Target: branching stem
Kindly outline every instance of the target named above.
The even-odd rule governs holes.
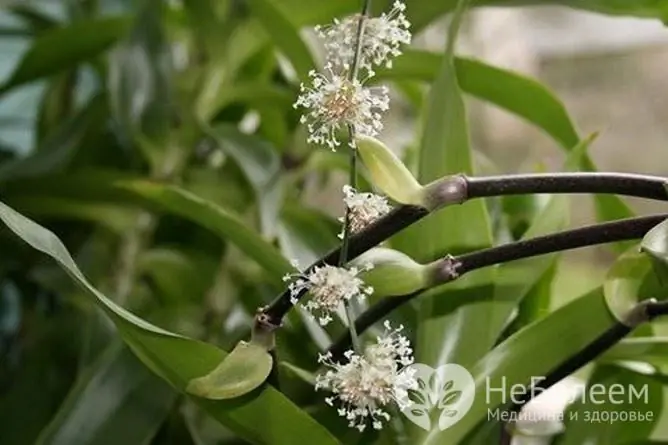
[[[649,216],[632,218],[589,226],[511,243],[457,256],[448,256],[442,259],[439,269],[442,270],[435,285],[446,283],[460,277],[465,273],[492,265],[550,253],[606,243],[636,239],[640,238],[652,228],[667,218],[668,213]],[[420,295],[424,289],[410,294],[385,298],[371,307],[357,318],[356,325],[357,332],[363,332],[370,326],[386,317],[390,312]],[[350,339],[345,335],[328,351],[338,358],[349,347]]]
[[[552,194],[585,194],[590,193],[622,195],[664,201],[668,200],[665,185],[668,179],[662,177],[619,173],[585,173],[558,173],[527,175],[513,175],[482,177],[467,177],[463,175],[450,176],[434,182],[427,187],[432,194],[433,202],[431,212],[441,207],[475,198],[537,193]],[[428,215],[430,210],[422,207],[404,205],[396,208],[390,213],[362,231],[348,237],[346,260],[351,260]],[[263,310],[274,325],[280,325],[284,316],[292,307],[290,292],[286,290]],[[341,248],[337,248],[310,266],[304,273],[312,271],[314,267],[320,267],[326,264],[337,265],[341,255]]]
[[[349,80],[353,81],[357,79],[361,54],[365,24],[370,6],[371,0],[364,0],[362,12],[359,18],[356,32],[355,47],[355,52],[349,74]],[[342,267],[348,262],[348,248],[351,234],[350,207],[346,206],[344,221],[343,236],[338,263],[338,267]],[[349,136],[350,160],[350,172],[349,183],[352,188],[356,189],[357,175],[357,151],[353,142],[355,139],[355,129],[353,125],[348,125]],[[351,302],[347,301],[344,303],[346,315],[348,323],[350,337],[354,350],[360,352],[360,346],[358,337],[355,326],[355,313]]]

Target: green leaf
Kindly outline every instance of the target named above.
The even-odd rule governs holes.
[[[163,23],[164,6],[162,2],[145,2],[138,12],[128,36],[109,53],[108,74],[108,87],[111,111],[126,145],[136,145],[141,149],[155,171],[161,171],[165,165],[172,165],[185,150],[184,146],[175,147],[169,136],[171,126],[177,111],[175,107],[171,81],[173,75],[170,49]]]
[[[515,72],[490,65],[478,60],[455,56],[454,66],[460,88],[465,92],[509,111],[536,125],[568,150],[579,142],[579,137],[574,125],[561,101],[543,85],[535,80]],[[380,79],[398,80],[403,79],[419,80],[430,82],[436,77],[443,58],[442,54],[418,50],[407,50],[394,61],[392,69],[379,69],[377,76]]]
[[[564,416],[566,427],[564,433],[556,443],[560,445],[578,445],[586,443],[628,443],[635,440],[648,438],[659,420],[663,404],[663,384],[649,377],[618,367],[605,366],[597,368],[587,383],[584,396],[579,398]],[[611,422],[602,428],[600,423],[590,421],[592,417],[600,419],[629,412],[641,412],[647,420],[641,421]],[[633,398],[633,390],[637,394],[644,390],[647,398]],[[592,392],[595,384],[598,392]]]
[[[0,219],[18,236],[34,248],[50,256],[87,292],[114,323],[123,339],[144,364],[178,390],[183,391],[192,379],[206,375],[223,361],[227,354],[213,345],[181,336],[152,325],[115,304],[87,281],[60,240],[51,232],[0,203]],[[283,445],[293,444],[308,436],[316,443],[339,444],[330,433],[271,386],[264,386],[261,390],[230,401],[194,400],[207,412],[249,442],[256,444]]]
[[[462,338],[477,338],[476,346],[469,344],[462,350],[462,354],[475,360],[481,357],[483,353],[492,348],[517,306],[546,272],[556,264],[559,254],[555,253],[506,263],[499,266],[497,271],[498,277],[492,303],[486,303],[484,307],[477,308],[477,319],[480,323],[467,323],[460,329]],[[529,239],[563,230],[567,225],[569,221],[570,200],[568,196],[552,196],[548,202],[535,217],[531,225],[523,235],[522,239]],[[564,170],[574,170],[585,155],[589,144],[595,136],[590,136],[573,149],[564,166]]]
[[[668,337],[637,337],[625,339],[619,342],[601,356],[598,361],[604,363],[625,362],[623,361],[645,362],[657,367],[662,368],[668,365]]]
[[[517,384],[529,385],[532,378],[544,376],[596,338],[617,322],[607,309],[601,288],[596,290],[579,298],[514,334],[491,351],[470,369],[476,383],[474,403],[468,413],[458,422],[444,431],[433,431],[423,443],[427,445],[434,445],[446,443],[458,443],[480,423],[488,420],[488,410],[494,410],[503,403],[510,403],[510,388]],[[498,388],[505,387],[508,391],[487,391],[487,387]]]
[[[155,434],[167,416],[177,398],[177,393],[152,373],[125,347],[112,347],[89,369],[79,378],[54,418],[40,435],[36,445],[69,445],[75,443],[83,445],[104,445],[114,443],[134,444],[139,443],[147,443]]]
[[[442,64],[438,76],[431,88],[427,107],[419,157],[419,183],[426,184],[449,174],[460,173],[472,173],[473,167],[465,105],[458,84],[453,62],[453,48],[457,25],[452,23],[446,56],[441,59]],[[410,227],[396,238],[396,245],[417,261],[426,262],[457,250],[486,247],[492,243],[488,217],[483,200],[472,200],[461,205],[449,207],[430,216]]]
[[[194,222],[208,229],[235,245],[248,256],[253,259],[269,273],[274,282],[281,282],[284,275],[294,270],[288,261],[270,244],[263,239],[235,215],[216,205],[175,186],[168,186],[146,181],[121,182],[118,187],[132,192],[144,198],[150,203],[158,206],[166,211]]]
[[[420,148],[418,179],[420,183],[427,184],[445,175],[459,173],[473,173],[473,166],[465,104],[459,87],[454,65],[454,49],[456,36],[465,7],[465,1],[461,1],[449,29],[446,52],[438,74],[430,90]],[[490,291],[487,286],[493,278],[493,269],[488,269],[473,273],[456,283],[457,291],[445,286],[442,291],[429,298],[421,297],[419,304],[416,349],[416,361],[437,367],[445,363],[456,363],[466,366],[466,358],[460,354],[478,339],[461,337],[458,329],[472,322],[485,324],[477,318],[478,311],[475,305],[460,307],[452,312],[444,308],[452,293],[463,294],[472,299],[481,296],[480,292]],[[458,206],[451,206],[429,216],[401,233],[393,244],[419,262],[425,263],[447,254],[487,247],[493,244],[489,217],[483,200],[473,200]],[[429,434],[425,436],[424,431],[414,428],[413,443],[422,443]]]
[[[105,114],[106,100],[100,95],[94,97],[80,110],[74,115],[65,121],[47,138],[43,142],[35,153],[23,158],[17,158],[0,165],[0,182],[39,176],[48,173],[54,173],[64,168],[74,156],[87,132],[96,127],[102,125]]]
[[[660,279],[665,280],[668,275],[668,219],[653,228],[644,236],[641,245],[641,250],[647,254],[650,258],[654,267],[655,272],[660,275]]]
[[[312,264],[339,244],[340,240],[335,235],[340,232],[340,224],[332,219],[316,210],[293,204],[288,201],[284,205],[278,231],[278,242],[285,257],[296,261],[303,267]]]
[[[13,5],[6,5],[5,8],[8,13],[18,18],[33,30],[39,32],[53,28],[59,25],[58,20],[42,11],[37,7],[25,4],[15,4]]]
[[[640,301],[650,298],[661,300],[667,297],[665,287],[661,285],[652,267],[652,263],[649,257],[634,249],[619,257],[608,272],[604,285],[605,297],[610,310],[618,320],[624,321],[630,310]]]
[[[658,18],[664,21],[668,20],[668,15],[664,2],[655,0],[645,0],[632,2],[604,0],[557,0],[550,3],[569,6],[611,15],[621,15],[652,18]],[[295,23],[304,24],[322,23],[336,16],[353,13],[359,10],[359,2],[355,0],[339,0],[335,2],[315,3],[309,0],[282,0],[279,5],[286,13],[290,14]],[[415,33],[446,14],[456,10],[457,0],[409,0],[406,12],[411,25],[411,30]],[[543,0],[475,0],[471,6],[515,6],[546,5]],[[381,0],[373,2],[375,12],[388,9],[393,0]]]
[[[98,56],[113,45],[127,30],[129,22],[126,17],[110,17],[91,20],[79,21],[65,27],[52,29],[44,32],[36,39],[17,67],[6,82],[0,89],[0,94],[5,93],[13,88],[36,80],[43,77],[55,74]]]
[[[454,64],[460,88],[465,92],[491,103],[524,119],[540,128],[553,138],[561,147],[568,151],[572,150],[581,141],[578,133],[562,102],[550,91],[538,81],[514,72],[489,65],[477,60],[460,57],[455,57]],[[430,82],[436,78],[443,56],[437,53],[415,50],[407,50],[404,55],[397,58],[391,70],[378,70],[377,79],[417,79]],[[604,221],[630,217],[634,214],[627,204],[618,196],[610,195],[598,195],[594,198],[598,219]],[[597,171],[593,162],[587,154],[581,161],[581,168],[587,171]],[[623,250],[628,247],[628,243],[616,243],[615,248]]]
[[[283,12],[277,5],[275,0],[249,0],[249,4],[252,12],[264,26],[274,43],[280,50],[290,61],[298,76],[302,80],[307,80],[309,71],[313,69],[315,64],[308,48],[300,36],[296,25],[291,22],[290,15]]]
[[[433,281],[433,267],[417,263],[407,255],[396,250],[381,247],[371,249],[354,260],[350,263],[362,271],[359,276],[366,284],[374,289],[373,294],[374,301],[380,298],[391,296],[406,295],[431,286]],[[364,271],[366,264],[374,265],[372,269]]]
[[[150,279],[162,301],[171,305],[186,304],[190,302],[197,304],[201,303],[205,294],[213,284],[213,278],[218,266],[216,261],[208,255],[198,251],[163,247],[157,247],[142,253],[139,259],[138,268],[142,275]]]
[[[186,391],[191,394],[208,399],[217,400],[232,399],[247,394],[265,382],[272,369],[273,359],[264,347],[254,343],[241,341],[219,365],[207,375],[191,380],[186,387]]]
[[[55,76],[48,82],[41,96],[38,110],[36,136],[38,141],[41,141],[64,121],[72,112],[75,100],[75,90],[77,86],[77,81],[76,70],[69,70]]]
[[[454,46],[459,23],[464,12],[465,1],[460,1],[461,5],[450,26],[447,48],[439,73],[431,89],[427,109],[426,119],[419,156],[419,181],[424,184],[448,174],[461,173],[472,173],[473,168],[465,106],[454,67]],[[408,229],[405,236],[411,240],[411,246],[401,243],[402,249],[418,262],[430,261],[449,253],[454,253],[458,250],[487,247],[492,244],[490,225],[484,201],[475,199],[459,206],[453,206],[431,215]],[[463,308],[451,317],[444,317],[438,312],[436,298],[421,301],[420,314],[421,322],[418,329],[418,361],[436,366],[454,358],[443,351],[443,344],[451,334],[446,327],[458,324],[452,320],[460,317],[467,318],[469,309]],[[486,272],[481,282],[491,278]]]
[[[551,265],[547,268],[522,299],[518,308],[517,318],[513,322],[513,332],[547,315],[550,310],[553,283],[557,275],[557,261],[553,261]]]
[[[79,199],[70,199],[61,197],[43,196],[15,196],[6,200],[29,216],[45,218],[52,220],[74,220],[95,222],[101,226],[120,234],[124,233],[136,224],[136,211],[125,206],[93,201],[83,201]]]
[[[241,169],[254,190],[259,207],[260,220],[263,235],[270,238],[276,234],[278,214],[282,203],[283,187],[280,179],[281,165],[277,150],[270,144],[256,136],[244,134],[231,125],[218,125],[207,132],[217,141],[224,153],[230,155]]]
[[[421,205],[425,204],[423,188],[399,158],[384,144],[375,138],[367,136],[358,136],[355,141],[360,157],[369,171],[373,184],[391,199],[398,203],[409,205]]]

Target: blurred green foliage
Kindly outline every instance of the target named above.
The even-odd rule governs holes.
[[[357,0],[134,0],[56,0],[6,3],[0,17],[0,54],[5,66],[0,89],[0,196],[5,224],[52,260],[2,228],[0,234],[0,439],[2,445],[48,444],[125,445],[293,444],[305,439],[317,444],[356,443],[383,444],[492,443],[484,424],[485,408],[481,401],[456,428],[428,435],[398,424],[381,434],[359,436],[332,413],[306,383],[315,369],[317,353],[345,329],[340,323],[326,332],[294,311],[278,336],[280,392],[271,386],[237,400],[217,402],[191,398],[183,393],[188,380],[211,371],[239,340],[248,338],[254,312],[280,292],[292,258],[306,266],[337,244],[339,208],[325,209],[313,196],[329,195],[347,166],[344,153],[331,153],[305,145],[305,132],[292,106],[301,82],[321,60],[304,28],[360,9]],[[551,304],[558,254],[541,259],[488,269],[454,284],[436,288],[393,315],[406,324],[420,360],[433,366],[448,361],[465,363],[481,376],[507,376],[515,384],[546,372],[615,321],[610,309],[639,297],[611,289],[610,282],[558,309]],[[561,101],[537,81],[477,60],[455,56],[455,25],[443,53],[407,49],[391,70],[379,70],[377,80],[401,87],[423,132],[415,136],[415,176],[426,182],[448,173],[477,171],[476,156],[468,141],[465,100],[467,94],[496,105],[534,124],[570,155],[568,169],[594,170],[585,145]],[[567,224],[566,198],[477,201],[445,211],[392,239],[391,246],[422,260],[561,229]],[[624,359],[653,362],[666,341],[645,329],[647,348],[622,343],[593,374],[596,381],[645,382],[649,377],[615,366]],[[551,2],[601,12],[665,19],[668,8],[662,1],[577,0]],[[572,427],[565,439],[569,443],[613,444],[649,438],[655,424],[625,425],[618,437],[597,432],[596,425]],[[455,0],[410,0],[406,9],[415,33],[455,10]],[[609,196],[596,199],[599,220],[619,218],[633,214],[622,200]],[[651,409],[659,416],[665,405],[655,380]],[[628,289],[641,286],[646,274],[622,274]],[[541,4],[545,2],[473,1],[473,5]],[[50,229],[58,238],[14,214],[12,209]],[[386,10],[389,0],[378,0],[373,11]],[[665,248],[655,246],[654,257],[665,258]],[[429,98],[421,108],[422,96],[430,86]],[[649,270],[649,262],[635,265]]]

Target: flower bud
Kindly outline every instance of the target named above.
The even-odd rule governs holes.
[[[185,390],[190,394],[208,399],[218,400],[229,399],[241,396],[255,389],[265,382],[271,371],[273,363],[272,357],[263,345],[253,342],[240,341],[231,352],[221,363],[208,374],[191,380]]]
[[[360,278],[364,280],[365,284],[373,288],[373,296],[378,297],[405,295],[429,287],[433,283],[434,273],[434,266],[420,264],[404,253],[388,248],[374,248],[355,259],[352,264],[373,264],[372,268],[360,274]]]
[[[378,187],[386,195],[393,200],[401,204],[423,206],[423,188],[402,162],[390,149],[377,139],[367,136],[357,136],[356,141],[356,146],[362,160],[369,171],[374,185]]]

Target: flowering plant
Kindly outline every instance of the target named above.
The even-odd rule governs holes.
[[[537,80],[456,53],[467,8],[495,1],[343,0],[200,0],[127,2],[82,0],[78,2],[25,2],[5,7],[14,20],[0,34],[30,45],[0,88],[0,93],[29,94],[21,100],[0,102],[22,116],[3,133],[0,165],[0,444],[186,444],[336,445],[584,443],[634,443],[665,438],[657,420],[667,407],[663,396],[665,339],[657,319],[668,313],[668,215],[657,208],[668,199],[665,176],[596,171],[587,150],[597,137],[581,135],[560,100]],[[500,174],[477,148],[497,159],[507,155],[483,137],[471,145],[468,116],[481,132],[489,121],[467,109],[469,95],[508,111],[541,129],[566,154],[562,172]],[[661,2],[581,1],[568,3],[592,11],[666,18]],[[593,196],[597,220],[578,228],[569,227],[569,198],[573,193]],[[575,263],[561,252],[608,243],[611,265],[604,275],[592,261]],[[626,196],[655,202],[657,213],[638,216],[622,198]],[[576,298],[562,296],[586,279],[591,285]],[[445,30],[447,42],[430,41]]]

